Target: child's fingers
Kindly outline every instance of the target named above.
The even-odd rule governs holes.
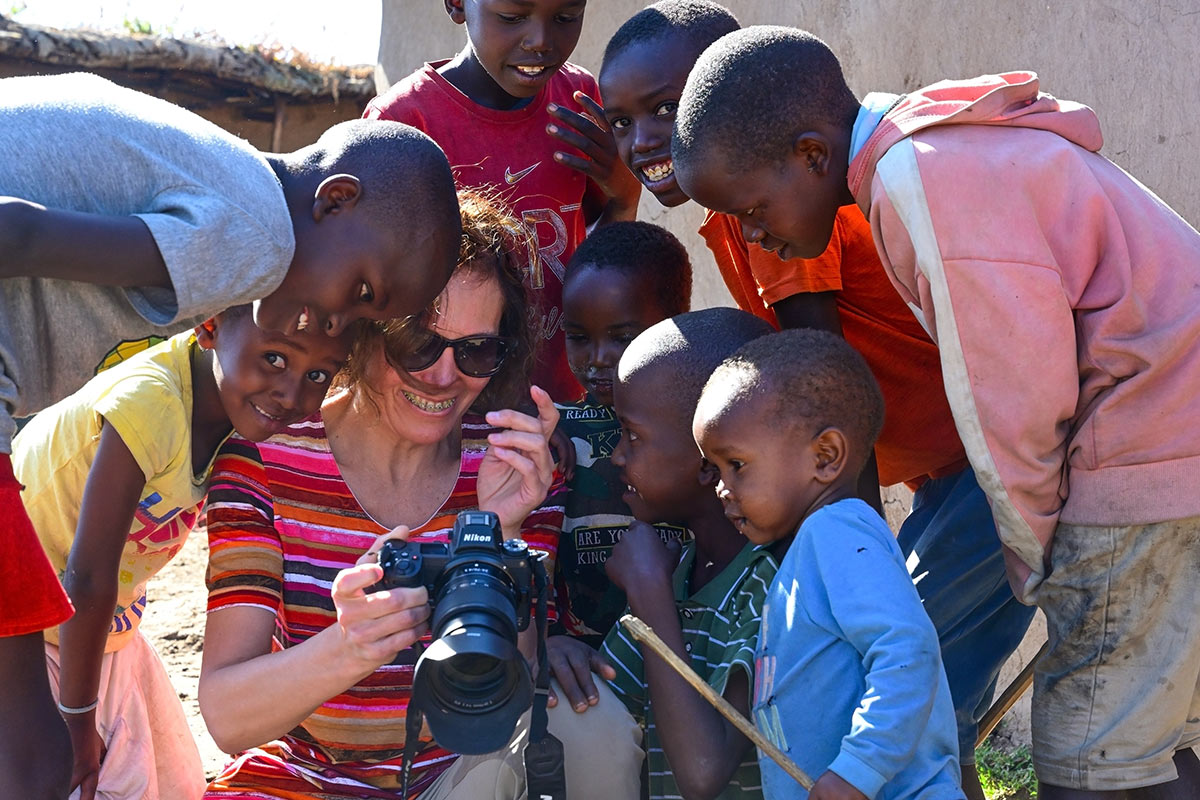
[[[598,170],[595,164],[595,162],[565,153],[557,150],[554,154],[555,161],[586,176],[594,181],[597,181]]]
[[[581,106],[590,117],[594,119],[598,127],[608,132],[609,128],[603,107],[591,97],[580,91],[574,92],[574,98]]]
[[[590,698],[597,696],[595,687],[592,683],[586,662],[580,664],[569,657],[570,651],[562,650],[548,653],[552,673],[559,686],[566,701],[576,711],[586,710]]]
[[[605,159],[609,154],[609,143],[605,138],[610,136],[594,127],[592,131],[580,132],[562,125],[552,124],[547,127],[547,132],[567,145],[575,148],[593,160]]]
[[[557,426],[552,433],[549,442],[557,458],[557,467],[566,481],[570,482],[573,478],[577,454],[571,439]]]
[[[590,668],[592,672],[607,680],[615,680],[616,676],[615,668],[602,656],[597,652],[593,652],[590,658]]]
[[[591,141],[602,142],[611,137],[607,129],[590,114],[582,114],[560,106],[554,106],[550,111],[551,115],[568,127],[565,132],[572,131]]]

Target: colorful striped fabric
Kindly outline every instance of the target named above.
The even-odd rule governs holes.
[[[337,621],[330,590],[337,572],[352,565],[386,529],[367,515],[351,492],[334,461],[319,414],[258,445],[234,436],[226,443],[214,467],[206,509],[210,548],[208,611],[235,606],[257,606],[277,614],[274,650],[296,646]],[[210,786],[206,797],[394,797],[399,784],[406,711],[417,649],[411,648],[352,688],[328,701],[281,740],[244,753]],[[476,477],[492,427],[469,415],[462,423],[462,456],[459,478],[447,501],[428,523],[413,531],[412,538],[446,542],[458,511],[477,508]],[[527,518],[521,535],[533,548],[548,552],[547,568],[553,570],[562,520],[561,479],[557,477],[546,501]],[[456,757],[436,745],[425,728],[410,782],[410,798],[428,786]]]

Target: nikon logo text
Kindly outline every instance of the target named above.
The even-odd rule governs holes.
[[[493,538],[490,532],[486,533],[478,533],[464,532],[462,539],[462,543],[477,544],[490,544],[493,542]]]

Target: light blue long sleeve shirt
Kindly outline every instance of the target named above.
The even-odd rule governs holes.
[[[874,800],[960,800],[957,736],[952,702],[942,665],[936,632],[923,608],[893,536],[879,515],[863,501],[851,498],[821,508],[803,522],[769,590],[756,659],[756,677],[753,707],[756,725],[815,780],[830,769]],[[765,754],[759,756],[766,800],[807,797],[807,793]]]

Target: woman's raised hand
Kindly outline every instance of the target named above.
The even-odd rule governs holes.
[[[366,674],[393,660],[397,653],[411,646],[426,632],[429,613],[428,596],[424,587],[391,589],[369,592],[369,588],[383,579],[383,570],[378,564],[378,554],[385,541],[392,539],[407,540],[409,533],[408,527],[400,526],[380,536],[358,560],[357,564],[338,573],[332,585],[332,596],[343,641],[350,657],[360,662]]]
[[[548,442],[555,429],[559,415],[548,394],[536,385],[531,390],[531,396],[537,408],[537,417],[509,409],[489,412],[486,417],[488,424],[503,429],[488,435],[489,447],[479,467],[477,486],[479,509],[497,513],[506,539],[519,536],[521,523],[544,500],[553,480],[554,464]]]

